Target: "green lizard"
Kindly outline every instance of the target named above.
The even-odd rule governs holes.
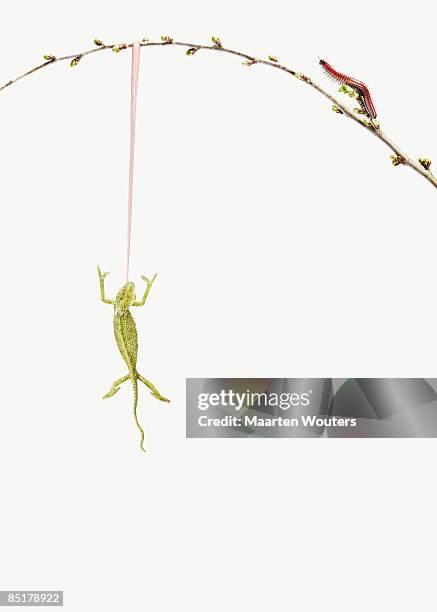
[[[159,400],[166,402],[170,401],[159,393],[155,386],[149,381],[138,373],[136,368],[138,348],[137,331],[135,322],[129,310],[130,306],[143,306],[146,300],[152,285],[156,278],[156,273],[150,281],[144,276],[140,277],[146,282],[146,288],[141,301],[136,301],[134,284],[128,281],[117,293],[115,300],[106,299],[105,294],[104,281],[109,272],[102,273],[98,266],[101,301],[114,306],[114,318],[113,322],[115,338],[121,355],[128,368],[128,374],[114,381],[109,391],[102,398],[110,398],[119,390],[122,383],[130,379],[133,385],[134,397],[134,404],[133,409],[135,421],[141,435],[140,448],[145,451],[143,446],[144,438],[144,432],[138,421],[137,414],[138,392],[138,379],[150,389],[152,395]]]

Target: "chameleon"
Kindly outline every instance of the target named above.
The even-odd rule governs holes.
[[[160,393],[152,383],[137,372],[137,364],[138,342],[136,325],[129,308],[134,306],[139,307],[144,305],[157,275],[156,273],[151,280],[144,276],[140,276],[147,285],[141,300],[137,301],[134,283],[130,282],[125,283],[118,292],[114,300],[106,298],[104,282],[109,272],[102,273],[99,267],[97,267],[99,277],[101,302],[114,305],[114,314],[113,323],[115,339],[120,353],[128,368],[128,374],[114,381],[109,391],[104,395],[103,399],[111,397],[119,391],[121,384],[128,380],[132,383],[134,396],[133,411],[136,425],[140,432],[140,447],[144,452],[144,431],[139,423],[137,415],[138,393],[138,380],[145,384],[149,389],[154,397],[161,401],[166,402],[170,401]]]

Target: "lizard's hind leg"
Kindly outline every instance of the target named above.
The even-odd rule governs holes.
[[[154,385],[144,377],[137,373],[137,375],[138,379],[150,389],[152,395],[160,401],[169,402],[171,401],[165,397],[161,395]]]
[[[119,390],[121,384],[126,381],[130,378],[129,374],[127,375],[122,377],[113,382],[111,389],[103,396],[103,400],[104,399],[111,397],[116,394]]]

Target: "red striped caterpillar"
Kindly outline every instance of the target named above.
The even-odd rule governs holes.
[[[335,70],[329,63],[322,59],[319,62],[326,74],[335,81],[341,84],[347,85],[355,90],[358,96],[358,101],[365,114],[372,120],[377,117],[376,111],[369,89],[365,83]]]

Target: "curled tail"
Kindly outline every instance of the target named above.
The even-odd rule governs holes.
[[[138,394],[138,388],[137,373],[133,371],[130,375],[132,383],[134,396],[134,401],[133,410],[135,422],[139,431],[141,436],[140,445],[141,451],[142,449],[145,453],[145,449],[143,445],[145,436],[144,431],[141,426],[138,420],[137,414]]]

